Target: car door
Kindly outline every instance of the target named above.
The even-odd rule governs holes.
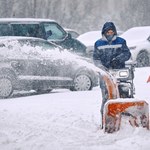
[[[33,77],[36,73],[36,71],[38,67],[39,60],[35,58],[31,57],[32,56],[28,54],[24,51],[28,48],[27,47],[24,49],[17,40],[10,40],[10,38],[7,42],[7,38],[5,42],[4,40],[3,46],[1,48],[1,54],[5,60],[6,60],[10,63],[9,67],[12,67],[12,70],[16,73],[17,77],[17,78],[21,79],[22,78],[27,79],[27,75],[29,78],[29,76],[33,78]],[[9,66],[4,65],[3,67],[7,67],[6,68]]]
[[[52,44],[47,41],[42,40],[40,41],[35,41],[31,43],[36,47],[39,54],[40,62],[38,67],[37,74],[41,76],[45,76],[48,79],[55,82],[56,85],[60,85],[66,83],[64,82],[68,82],[72,81],[72,78],[71,74],[72,72],[70,68],[69,70],[70,66],[72,68],[70,65],[70,62],[66,62],[64,58],[63,57],[63,51],[58,47]]]

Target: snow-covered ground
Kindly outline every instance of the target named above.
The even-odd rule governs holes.
[[[32,94],[29,96],[17,97],[17,95],[10,99],[4,100],[0,100],[0,150],[135,150],[150,150],[150,131],[142,128],[134,128],[127,124],[121,127],[121,131],[111,134],[104,133],[99,127],[100,123],[100,112],[99,112],[101,101],[101,92],[98,86],[91,91],[75,92],[71,92],[66,89],[60,89],[54,90],[50,93],[41,95],[36,95]],[[150,74],[150,67],[145,68],[141,68],[135,70],[135,78],[134,80],[136,89],[136,97],[143,100],[147,100],[148,103],[150,103],[149,91],[150,89],[150,83],[146,83],[147,80]]]

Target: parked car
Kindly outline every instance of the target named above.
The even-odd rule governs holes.
[[[102,38],[101,31],[90,31],[88,32],[87,32],[78,36],[77,39],[86,45],[87,49],[87,55],[88,57],[92,57],[93,53],[94,47],[95,42],[99,39]],[[120,36],[123,32],[124,31],[117,31],[118,35]]]
[[[94,48],[94,43],[99,39],[102,37],[101,34],[101,32],[99,31],[89,31],[91,32],[87,32],[83,34],[80,35],[80,37],[79,35],[77,39],[86,45],[87,49],[86,50],[87,56],[91,58],[93,54]]]
[[[68,28],[64,28],[66,32],[70,33],[73,38],[77,38],[80,34],[76,31],[73,29]]]
[[[65,31],[56,21],[48,19],[44,19],[28,18],[0,18],[0,36],[21,36],[36,37],[45,39],[63,47],[64,48],[75,52],[80,55],[85,56],[86,54],[86,47],[83,43],[78,40],[74,38],[72,38],[71,34]]]
[[[149,66],[150,64],[150,26],[145,26],[141,27],[135,27],[131,28],[125,32],[120,36],[125,39],[126,39],[128,47],[129,47],[132,55],[131,56],[131,60],[136,62],[136,66],[139,67]]]
[[[92,64],[82,59],[81,57],[61,48],[61,47],[54,44],[45,40],[39,38],[23,37],[1,37],[0,40],[0,97],[5,98],[9,97],[13,92],[15,90],[35,90],[39,92],[50,91],[54,88],[67,88],[74,91],[83,90],[90,90],[94,87],[98,85],[99,75],[100,69],[96,67]]]

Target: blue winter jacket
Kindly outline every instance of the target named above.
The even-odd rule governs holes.
[[[93,60],[95,65],[99,67],[100,66],[102,65],[109,69],[112,68],[112,69],[120,69],[125,67],[125,61],[129,60],[131,54],[126,44],[126,42],[123,38],[117,37],[117,34],[116,29],[113,23],[109,22],[108,22],[104,24],[102,31],[102,39],[97,40],[95,43],[94,47]],[[108,42],[104,35],[108,30],[109,30],[111,29],[115,32],[115,36],[113,38],[111,42]],[[112,62],[114,59],[117,60],[118,63],[117,66],[114,67],[112,64]]]

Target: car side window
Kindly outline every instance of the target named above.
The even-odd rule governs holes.
[[[26,28],[25,28],[23,24],[11,24],[14,36],[26,36],[28,32]]]
[[[57,24],[53,23],[44,23],[44,27],[46,35],[46,39],[49,40],[61,40],[65,38],[66,34],[66,32],[61,28],[62,27]]]
[[[11,29],[9,25],[10,24],[0,24],[0,36],[10,36],[11,34]]]
[[[36,37],[42,37],[42,33],[41,35],[42,32],[39,24],[11,24],[13,31],[15,36],[21,36]]]

